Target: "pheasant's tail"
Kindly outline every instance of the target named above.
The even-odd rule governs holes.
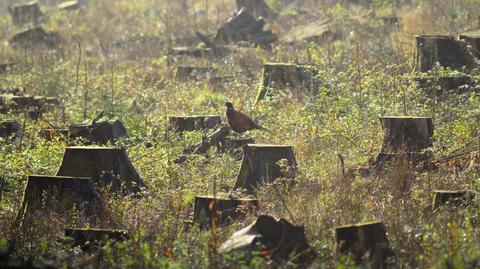
[[[262,126],[258,125],[257,124],[257,129],[268,132],[269,133],[276,137],[277,137],[277,134],[276,134],[268,129]]]

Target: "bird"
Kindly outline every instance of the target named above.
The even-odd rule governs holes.
[[[230,126],[232,130],[238,133],[243,133],[250,130],[257,129],[261,130],[266,131],[273,134],[271,131],[261,126],[249,117],[243,113],[235,110],[233,104],[230,102],[226,102],[225,105],[227,109],[226,114],[227,119]]]

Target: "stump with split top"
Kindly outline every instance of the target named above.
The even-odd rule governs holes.
[[[256,98],[256,102],[263,100],[268,95],[270,95],[277,91],[287,88],[296,96],[300,96],[307,95],[311,96],[315,94],[318,88],[319,83],[317,78],[318,70],[312,66],[280,63],[268,63],[263,66],[263,70],[260,88]]]
[[[385,268],[387,258],[395,256],[392,250],[390,249],[385,228],[382,222],[372,222],[353,225],[343,226],[335,228],[336,246],[336,253],[337,257],[350,254],[353,258],[357,265],[367,266],[369,268]]]
[[[257,187],[263,184],[269,183],[280,177],[290,178],[294,177],[294,172],[297,167],[297,163],[292,146],[286,145],[249,144],[243,146],[243,158],[241,167],[234,188],[236,189],[243,188],[250,192],[251,192]],[[277,162],[284,159],[285,159],[288,167],[287,171],[283,171]]]
[[[55,212],[65,218],[67,222],[72,222],[71,213],[76,211],[77,217],[73,217],[85,225],[94,224],[104,220],[105,212],[105,207],[103,199],[97,191],[94,184],[89,178],[79,177],[57,176],[45,176],[31,175],[28,179],[24,194],[22,205],[19,212],[18,221],[24,224],[29,224],[37,218],[36,212],[40,211],[39,216],[44,216],[44,210]]]
[[[112,147],[82,147],[70,147],[66,148],[61,165],[57,173],[58,176],[64,176],[87,177],[91,178],[99,187],[109,187],[111,191],[116,192],[121,191],[125,193],[137,192],[146,187],[145,184],[136,171],[129,159],[125,149]]]
[[[254,199],[220,198],[222,197],[204,196],[195,196],[194,215],[194,221],[199,224],[199,227],[206,228],[228,224],[231,220],[242,217],[249,213],[256,213],[258,206],[258,200]]]

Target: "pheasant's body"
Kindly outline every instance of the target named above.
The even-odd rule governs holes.
[[[242,133],[250,130],[257,129],[264,130],[270,132],[270,131],[263,127],[259,125],[249,117],[243,113],[234,109],[232,104],[230,103],[226,103],[227,109],[226,115],[228,120],[228,122],[233,131],[237,132],[238,133]]]

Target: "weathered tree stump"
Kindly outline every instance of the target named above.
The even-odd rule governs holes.
[[[472,192],[465,190],[456,191],[444,190],[435,190],[433,191],[434,195],[432,208],[435,210],[445,205],[456,206],[456,207],[464,205],[473,198],[474,194]]]
[[[466,35],[460,35],[459,38],[462,41],[467,45],[467,48],[472,56],[476,59],[480,59],[480,36]]]
[[[338,227],[335,229],[336,243],[336,253],[337,257],[344,255],[352,255],[357,265],[362,265],[371,268],[385,268],[387,259],[395,256],[395,255],[389,246],[385,228],[382,222],[372,222]]]
[[[125,230],[102,229],[94,228],[69,228],[65,230],[65,237],[69,237],[74,239],[74,245],[83,247],[81,249],[87,250],[95,246],[104,246],[107,240],[116,241],[116,242],[123,241],[129,238],[129,233]]]
[[[302,96],[306,94],[311,96],[316,93],[319,85],[317,78],[318,72],[316,68],[310,66],[278,63],[268,63],[263,66],[263,70],[260,88],[256,98],[256,102],[263,100],[267,95],[271,95],[275,92],[287,88],[289,88],[295,96]]]
[[[195,116],[170,116],[169,119],[170,130],[177,132],[190,131],[201,130],[212,129],[221,124],[221,117],[214,115],[197,115]]]
[[[8,8],[10,15],[12,18],[13,24],[20,26],[27,24],[38,24],[40,19],[43,15],[40,9],[38,2],[30,2],[25,4],[16,4]]]
[[[282,219],[278,220],[271,216],[265,215],[261,215],[250,225],[241,230],[236,232],[226,241],[220,247],[220,253],[226,253],[236,251],[258,251],[271,257],[274,261],[279,262],[289,261],[298,264],[305,264],[309,262],[314,258],[316,254],[310,247],[305,236],[304,226],[295,226],[286,220]]]
[[[71,0],[73,1],[66,1],[61,3],[56,7],[60,10],[67,11],[71,11],[78,10],[81,6],[80,2],[75,0]]]
[[[423,35],[416,35],[416,70],[420,72],[426,72],[434,68],[437,62],[442,66],[457,69],[464,67],[470,67],[473,65],[473,61],[468,52],[464,44],[455,40],[452,36],[443,36],[439,35],[435,36]]]
[[[249,144],[248,144],[243,147],[243,158],[241,167],[234,188],[236,189],[243,188],[250,192],[261,185],[272,182],[277,178],[282,177],[293,177],[293,173],[297,168],[297,163],[292,146],[284,145]],[[287,173],[281,170],[277,162],[282,159],[286,159],[291,171]]]
[[[58,33],[54,32],[49,32],[45,31],[42,27],[33,27],[35,28],[30,28],[17,33],[11,37],[9,42],[14,46],[27,47],[44,46],[48,48],[52,49],[58,46],[60,42],[60,37]]]
[[[107,121],[101,122],[96,122],[84,124],[74,124],[69,127],[70,138],[73,140],[80,138],[86,139],[88,141],[92,143],[101,144],[106,144],[110,142],[113,142],[122,137],[128,137],[127,131],[125,127],[121,121],[117,120],[111,122]]]
[[[255,17],[259,17],[268,18],[272,15],[272,12],[270,8],[267,3],[263,0],[236,0],[237,10],[242,10],[240,9],[244,8]]]
[[[125,193],[132,192],[137,192],[147,187],[136,171],[129,159],[125,149],[110,147],[68,147],[65,151],[61,165],[57,173],[58,176],[89,177],[100,187],[109,187],[111,192],[116,192],[121,191]]]
[[[382,152],[387,153],[391,153],[412,152],[419,153],[427,149],[433,145],[432,139],[434,128],[432,118],[426,117],[380,117],[380,119],[384,133]]]
[[[437,77],[433,76],[425,76],[414,78],[414,80],[418,85],[422,89],[428,93],[434,95],[441,95],[445,93],[452,93],[461,94],[465,93],[473,88],[475,84],[471,76],[466,75],[454,76],[442,76]]]
[[[28,224],[36,218],[36,212],[39,210],[45,210],[57,212],[67,219],[71,216],[72,209],[75,209],[78,216],[77,220],[79,220],[85,225],[94,224],[103,219],[105,215],[105,207],[104,202],[90,178],[55,176],[43,176],[31,175],[28,179],[19,215],[17,220],[24,224]]]
[[[13,120],[9,120],[0,123],[0,137],[5,139],[12,140],[13,140],[20,136],[22,129],[21,125],[17,122]]]
[[[70,134],[68,129],[55,128],[45,128],[40,130],[38,136],[48,141],[52,141],[61,138],[67,138],[71,135]]]
[[[258,200],[254,199],[245,199],[223,198],[208,196],[195,196],[194,215],[194,221],[199,224],[200,227],[205,228],[216,226],[225,225],[229,223],[234,219],[240,218],[248,214],[254,214],[258,207]]]
[[[184,66],[178,66],[176,70],[175,77],[176,80],[181,81],[194,80],[203,78],[207,78],[208,76],[212,74],[216,71],[214,68],[210,67],[204,67]]]

